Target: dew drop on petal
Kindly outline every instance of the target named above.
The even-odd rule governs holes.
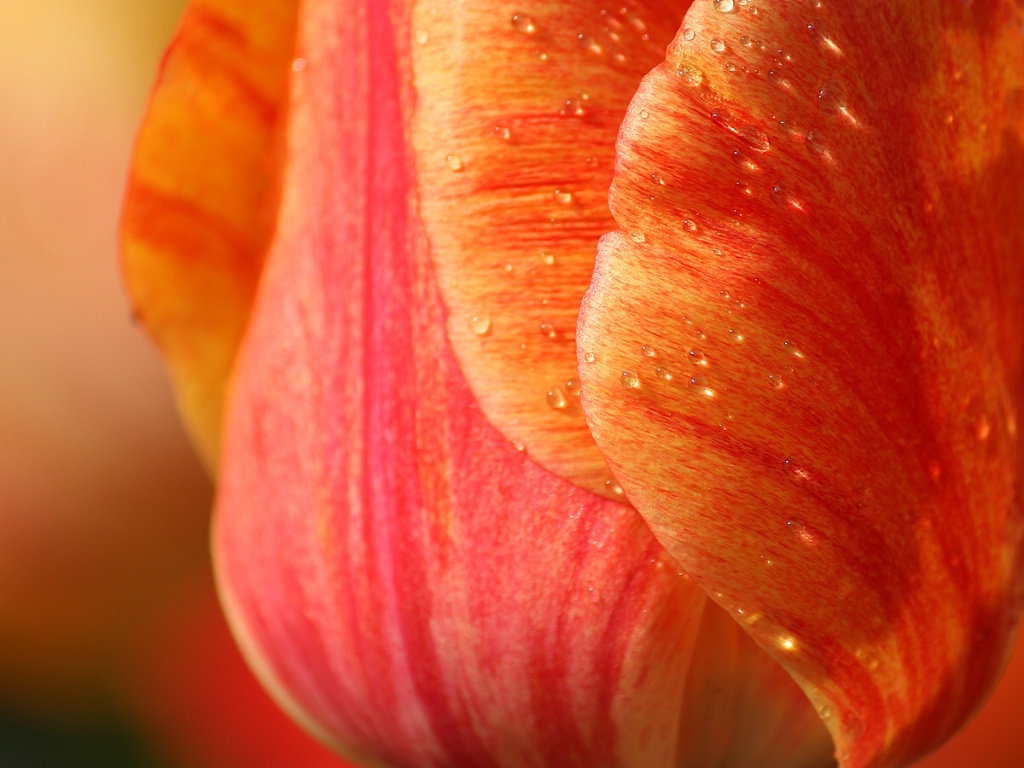
[[[640,386],[640,379],[636,372],[631,370],[624,370],[622,373],[621,380],[623,387],[630,389],[638,389]]]
[[[464,167],[463,161],[460,155],[456,154],[448,154],[446,158],[446,162],[450,170],[457,172],[463,171]]]
[[[656,353],[652,346],[645,345],[641,347],[641,352],[642,356],[649,358],[655,357]]]
[[[469,325],[471,332],[478,336],[482,336],[488,334],[491,329],[491,320],[489,316],[485,315],[477,315],[470,318]]]
[[[703,72],[698,68],[689,64],[685,64],[677,69],[677,73],[685,82],[694,87],[699,86],[703,82],[704,76]]]
[[[812,131],[807,133],[806,142],[806,146],[808,150],[812,155],[817,156],[823,155],[828,149],[818,133]]]
[[[714,6],[717,11],[725,13],[732,13],[735,9],[735,0],[715,0]]]
[[[716,38],[711,40],[711,47],[714,51],[720,53],[725,51],[726,45],[722,40]]]
[[[842,87],[832,81],[827,81],[819,87],[818,94],[818,105],[820,110],[825,113],[834,114],[846,108],[846,98],[845,93]]]
[[[517,31],[532,35],[536,30],[536,26],[533,20],[530,16],[522,14],[515,14],[512,18],[512,27]]]
[[[556,386],[549,389],[546,396],[547,403],[552,409],[559,410],[565,409],[567,405],[567,401],[564,391],[559,387]]]
[[[429,33],[425,30],[417,30],[415,33],[415,38],[416,42],[420,45],[425,45],[429,40]]]

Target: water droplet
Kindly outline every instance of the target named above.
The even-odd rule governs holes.
[[[809,152],[813,155],[820,156],[826,153],[827,148],[820,135],[812,131],[807,133],[806,141],[806,145]]]
[[[740,130],[737,135],[753,149],[758,152],[766,152],[770,147],[770,143],[767,134],[763,131],[756,127],[751,125]]]
[[[788,354],[799,359],[804,359],[804,354],[790,341],[787,340],[783,342],[783,345]]]
[[[794,478],[800,481],[810,481],[812,478],[811,473],[805,469],[801,467],[792,459],[787,458],[784,463],[787,470],[792,474]]]
[[[512,18],[512,27],[517,31],[532,35],[536,30],[536,26],[531,17],[523,14],[515,14]]]
[[[659,173],[651,173],[651,179],[655,184],[663,186],[666,184],[662,177]]]
[[[603,53],[603,48],[593,37],[587,34],[581,33],[577,35],[577,41],[580,48],[587,50],[592,53],[599,55]]]
[[[711,47],[714,51],[719,53],[724,52],[726,46],[723,40],[715,38],[710,43]]]
[[[729,72],[735,72],[736,70],[736,65],[732,62],[728,62],[725,66],[725,70]]]
[[[783,87],[788,87],[788,82],[780,69],[772,68],[767,72],[767,79],[774,84]]]
[[[692,220],[688,219],[684,219],[682,223],[684,228],[688,231],[692,232],[697,230],[697,224]]]
[[[666,369],[662,367],[658,367],[656,370],[656,375],[661,379],[667,381],[671,381],[673,378],[672,374]]]
[[[541,260],[544,264],[549,266],[555,264],[555,257],[553,254],[544,252],[540,256]]]
[[[750,186],[746,182],[742,181],[736,181],[735,186],[738,193],[750,196],[752,193]]]
[[[703,81],[704,75],[702,71],[696,67],[686,63],[677,69],[677,74],[685,80],[690,86],[699,86]]]
[[[749,37],[744,35],[739,38],[740,44],[746,47],[751,47],[752,43]]]
[[[562,116],[581,117],[586,116],[586,104],[589,100],[589,95],[582,93],[574,97],[565,100],[563,108],[559,112]]]
[[[567,405],[567,400],[565,394],[560,387],[555,386],[549,389],[546,396],[547,403],[552,409],[559,410],[565,409]]]
[[[809,38],[815,44],[823,47],[838,55],[842,55],[842,52],[821,20],[815,19],[808,23],[806,27]]]
[[[580,394],[579,384],[576,379],[570,379],[565,382],[564,389],[567,395],[572,397],[579,398]]]
[[[826,113],[836,113],[846,108],[846,98],[845,93],[842,87],[832,81],[827,81],[820,86],[818,93],[818,105],[820,110]]]
[[[803,205],[794,197],[788,191],[780,182],[772,186],[771,193],[772,200],[780,205],[791,207],[799,210],[803,210]]]
[[[477,315],[472,317],[471,317],[468,324],[471,332],[478,336],[482,336],[488,334],[491,329],[491,320],[489,316],[485,315]]]
[[[757,171],[760,167],[740,150],[734,150],[732,153],[732,161],[749,171]]]
[[[689,388],[694,391],[708,398],[714,397],[715,393],[710,387],[707,380],[704,376],[692,376],[689,381]]]
[[[552,324],[545,322],[540,325],[540,333],[550,339],[557,339],[557,332]]]
[[[559,189],[556,189],[553,194],[556,201],[564,205],[568,205],[572,203],[574,199],[573,193]]]
[[[302,58],[295,58],[292,63],[292,70],[295,72],[299,72],[303,71],[307,67],[307,63],[306,59]]]
[[[714,6],[719,12],[728,13],[732,13],[735,9],[735,4],[734,0],[715,0]]]
[[[623,370],[621,378],[621,382],[624,387],[631,389],[638,389],[640,386],[640,380],[636,372],[631,370]]]
[[[809,545],[816,543],[816,538],[813,532],[804,524],[798,520],[794,519],[789,519],[786,523],[788,533],[804,544]]]
[[[689,351],[689,357],[692,363],[703,367],[707,367],[708,361],[704,352],[696,348]]]
[[[683,36],[684,40],[689,41],[694,40],[696,35],[695,31],[691,28],[685,28],[683,31]]]
[[[463,160],[459,154],[450,154],[446,156],[446,162],[450,170],[457,172],[461,172],[464,168]]]
[[[583,355],[584,362],[590,364],[594,363],[595,359],[596,359],[594,353],[588,352]]]
[[[645,120],[649,118],[649,112],[645,109],[641,109],[639,113],[640,118]]]
[[[417,30],[415,33],[415,38],[416,42],[420,45],[425,45],[429,40],[429,33],[425,30]]]
[[[512,444],[515,450],[521,453],[524,453],[526,449],[525,445],[519,440],[511,440]]]
[[[631,233],[631,239],[635,242],[640,243],[645,242],[646,238],[644,233],[640,231],[635,231]]]
[[[780,390],[784,388],[784,384],[781,377],[777,374],[769,374],[768,378],[769,384],[772,388],[776,390]]]
[[[645,345],[641,347],[641,355],[648,358],[652,358],[656,356],[656,353],[652,346]]]
[[[982,415],[975,425],[975,435],[977,440],[982,443],[987,442],[991,434],[991,424],[989,420],[986,416]]]
[[[727,331],[731,340],[737,343],[742,343],[745,339],[744,334],[740,333],[733,328],[731,328]]]
[[[780,120],[778,126],[781,133],[788,135],[795,135],[797,132],[797,128],[795,124],[792,120],[787,120]]]
[[[605,481],[605,486],[608,491],[615,495],[622,495],[623,491],[622,487],[613,479],[608,479],[610,480]]]

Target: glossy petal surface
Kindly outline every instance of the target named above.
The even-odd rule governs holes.
[[[299,53],[308,64],[294,79],[288,168],[281,223],[236,371],[228,419],[215,530],[219,581],[232,623],[250,659],[282,702],[316,732],[349,754],[389,766],[672,766],[685,672],[705,597],[676,569],[634,510],[563,482],[524,457],[483,418],[456,363],[445,332],[445,313],[416,206],[417,192],[407,133],[413,99],[408,68],[412,28],[403,4],[311,0],[304,5]]]
[[[790,670],[823,712],[844,766],[902,765],[940,742],[977,706],[1000,668],[1021,608],[1018,413],[1022,389],[1021,340],[1024,305],[1024,126],[1022,10],[1014,3],[700,3],[692,8],[664,64],[644,80],[623,127],[611,202],[620,230],[603,240],[578,335],[583,402],[594,436],[626,492],[676,559],[726,607],[744,610],[752,636]]]
[[[449,309],[448,332],[457,358],[485,415],[514,445],[543,466],[585,488],[621,501],[621,492],[593,442],[579,406],[574,337],[579,306],[591,276],[598,238],[615,227],[606,203],[617,133],[627,106],[643,75],[661,60],[688,4],[666,0],[633,0],[613,5],[597,2],[461,0],[453,3],[417,2],[413,19],[413,63],[418,94],[414,130],[423,218],[444,300]]]
[[[173,372],[180,409],[208,468],[216,466],[225,383],[246,323],[267,244],[272,233],[279,190],[279,153],[288,75],[293,52],[296,4],[293,0],[267,0],[244,6],[225,0],[202,0],[190,3],[174,43],[167,55],[137,143],[123,216],[123,269],[136,317],[156,341]]]

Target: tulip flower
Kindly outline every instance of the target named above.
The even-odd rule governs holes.
[[[319,737],[352,759],[379,766],[902,766],[933,750],[971,716],[997,677],[1015,634],[1023,596],[1017,414],[1024,388],[1024,8],[1010,0],[898,3],[743,0],[680,2],[325,0],[268,0],[245,11],[223,0],[194,1],[165,64],[139,144],[125,212],[125,270],[137,315],[167,356],[188,424],[219,480],[213,542],[222,602],[243,651],[277,701]]]

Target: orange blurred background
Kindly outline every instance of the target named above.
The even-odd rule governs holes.
[[[212,491],[181,431],[158,357],[131,321],[116,265],[117,220],[133,139],[161,55],[185,3],[180,0],[0,0],[0,265],[0,766],[14,768],[125,767],[240,768],[343,765],[281,716],[243,666],[216,606],[209,569],[207,537]]]
[[[0,766],[22,768],[256,768],[344,766],[280,715],[244,668],[216,607],[209,572],[207,534],[212,489],[182,435],[156,353],[130,322],[116,266],[116,224],[133,139],[160,56],[185,2],[181,0],[0,0],[0,154],[3,170],[0,185]],[[994,700],[964,735],[925,764],[928,768],[1016,768],[1023,765],[1024,655],[1020,653]]]

